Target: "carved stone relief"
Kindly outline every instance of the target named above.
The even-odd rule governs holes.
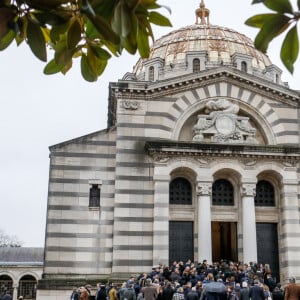
[[[212,100],[207,102],[205,108],[205,114],[198,115],[197,124],[193,126],[193,141],[203,142],[201,141],[209,142],[226,143],[259,144],[255,137],[256,129],[251,126],[248,117],[238,116],[239,106],[225,99],[220,99],[215,101]]]

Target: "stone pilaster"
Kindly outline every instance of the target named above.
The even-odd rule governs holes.
[[[257,262],[257,248],[256,227],[255,204],[254,199],[256,191],[256,184],[252,183],[246,183],[242,185],[242,203],[243,237],[243,259],[245,263],[252,261]]]
[[[205,259],[210,263],[212,263],[212,245],[211,222],[211,198],[212,182],[198,182],[197,190],[198,204],[198,261],[201,262]]]

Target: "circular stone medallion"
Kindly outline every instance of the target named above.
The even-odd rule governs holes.
[[[226,116],[221,116],[217,117],[215,125],[218,132],[224,135],[229,135],[233,133],[234,133],[235,129],[235,119],[234,121],[231,117],[224,115]]]

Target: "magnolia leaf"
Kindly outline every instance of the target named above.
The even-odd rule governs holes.
[[[101,60],[107,60],[111,58],[111,56],[109,52],[108,52],[104,49],[98,46],[91,44],[89,44],[89,50],[93,52],[96,57]]]
[[[255,4],[264,2],[266,0],[253,0],[251,4]]]
[[[284,15],[276,14],[275,14],[273,18],[269,20],[264,24],[259,32],[256,37],[254,43],[256,48],[260,50],[265,53],[267,49],[270,42],[271,41],[277,36],[281,33],[288,28],[289,24],[290,18]]]
[[[0,7],[0,39],[1,39],[7,35],[12,28],[9,25],[9,24],[13,19],[16,15],[13,9],[9,7]]]
[[[39,25],[38,25],[30,19],[28,19],[27,32],[27,41],[31,49],[35,56],[41,60],[46,62],[47,60],[46,43],[44,35]]]
[[[56,59],[52,59],[45,67],[44,70],[44,74],[49,75],[57,73],[61,71],[64,67],[64,65],[57,64],[55,60]]]
[[[106,68],[108,57],[107,59],[103,57],[101,58],[99,58],[98,53],[95,52],[94,49],[89,46],[86,48],[88,49],[87,54],[87,60],[91,70],[93,74],[97,74],[97,77],[101,75],[105,69],[105,66]]]
[[[120,36],[125,38],[128,35],[131,30],[132,26],[131,25],[131,19],[132,15],[131,11],[127,5],[124,1],[120,1],[115,8],[114,16],[111,25],[113,30]]]
[[[169,26],[171,27],[172,25],[169,19],[157,12],[153,12],[155,11],[151,12],[150,11],[149,17],[149,21],[154,24],[156,25],[163,26]]]
[[[297,1],[298,10],[300,10],[300,0]]]
[[[139,27],[138,29],[137,44],[139,53],[142,58],[147,58],[149,55],[150,49],[148,36],[146,32]]]
[[[13,30],[10,30],[4,37],[0,39],[0,51],[1,51],[7,48],[11,43],[15,37],[16,34],[15,33]]]
[[[81,39],[81,33],[82,29],[79,20],[76,18],[74,18],[73,23],[72,21],[68,31],[67,32],[67,45],[69,49],[74,49]]]
[[[50,38],[53,43],[54,43],[58,42],[61,38],[61,36],[65,36],[69,28],[70,24],[70,22],[68,21],[62,24],[52,26],[50,33]]]
[[[68,48],[65,40],[61,40],[55,47],[55,53],[54,58],[57,64],[60,65],[66,65],[72,60],[73,52],[73,51]]]
[[[266,0],[262,2],[264,3],[264,5],[270,9],[279,13],[283,13],[281,14],[288,13],[293,14],[293,9],[291,4],[289,0],[275,0],[277,1],[271,0]]]
[[[255,15],[251,17],[245,21],[245,24],[252,27],[260,28],[266,23],[272,20],[272,18],[277,14],[271,13],[267,14],[261,14]]]
[[[40,24],[44,26],[44,25],[48,24],[52,26],[55,25],[57,25],[65,23],[72,15],[65,12],[64,14],[58,12],[42,11],[35,11],[33,13],[36,19]]]
[[[135,54],[137,50],[137,32],[138,32],[137,28],[138,24],[137,19],[135,15],[133,15],[132,18],[132,29],[123,42],[123,45],[126,50],[131,54]]]
[[[98,75],[97,77],[97,73],[93,72],[93,71],[90,65],[86,54],[83,53],[81,57],[81,73],[83,77],[86,81],[91,82],[97,81]]]
[[[297,23],[295,26],[290,29],[285,38],[283,42],[280,55],[282,61],[286,67],[290,72],[291,73],[293,73],[294,69],[294,64],[298,56],[299,50],[299,42],[297,28]]]

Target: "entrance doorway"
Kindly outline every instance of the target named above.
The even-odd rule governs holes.
[[[213,263],[224,259],[226,260],[237,261],[237,224],[233,222],[212,222],[212,255]]]

